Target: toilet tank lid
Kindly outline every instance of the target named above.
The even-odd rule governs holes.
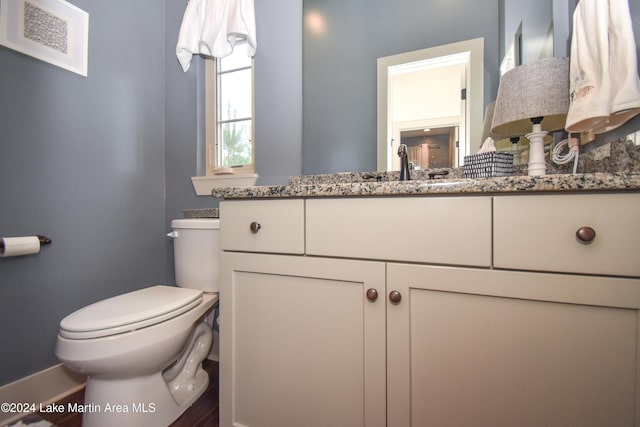
[[[220,229],[220,220],[212,218],[189,218],[187,219],[176,219],[172,220],[171,225],[172,229]]]
[[[202,295],[202,290],[175,287],[171,286],[158,285],[120,295],[97,302],[80,309],[65,317],[60,323],[61,331],[78,332],[84,332],[119,329],[127,330],[129,325],[133,325],[146,320],[163,317],[169,314],[200,300]]]

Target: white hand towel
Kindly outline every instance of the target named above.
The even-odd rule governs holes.
[[[609,41],[610,47],[610,70],[612,81],[612,92],[611,113],[608,124],[603,128],[594,130],[595,133],[605,132],[617,128],[636,115],[640,114],[640,80],[638,76],[636,47],[630,14],[628,0],[609,0],[610,9]]]
[[[638,78],[635,44],[628,4],[628,0],[581,0],[574,11],[570,69],[570,104],[566,124],[567,131],[572,132],[592,131],[598,133],[609,131],[621,125],[634,116],[640,113],[640,82]]]
[[[184,71],[188,71],[193,54],[200,54],[220,58],[227,56],[232,53],[235,46],[239,40],[246,40],[248,47],[247,51],[249,56],[254,56],[257,48],[254,6],[253,0],[191,0],[186,8],[179,34],[176,50],[177,57]]]
[[[611,85],[609,71],[608,14],[608,0],[582,0],[576,7],[573,18],[573,30],[570,61],[570,104],[567,116],[566,129],[571,132],[579,132],[585,130],[589,130],[605,125],[611,112]]]

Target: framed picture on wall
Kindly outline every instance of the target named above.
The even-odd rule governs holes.
[[[0,44],[17,51],[87,77],[88,61],[88,32],[89,14],[68,2],[63,0],[0,0]]]

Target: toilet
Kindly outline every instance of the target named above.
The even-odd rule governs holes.
[[[160,285],[153,286],[103,300],[80,309],[62,319],[56,345],[56,355],[63,364],[72,370],[87,375],[84,405],[76,409],[83,411],[83,427],[168,425],[178,418],[206,389],[209,383],[209,376],[202,368],[202,362],[208,355],[212,345],[213,331],[206,319],[218,299],[219,220],[210,218],[172,220],[173,231],[167,235],[173,238],[176,282],[179,287]]]

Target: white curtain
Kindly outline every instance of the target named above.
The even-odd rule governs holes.
[[[257,48],[254,4],[253,0],[189,0],[183,18],[176,47],[177,58],[185,72],[189,69],[191,60],[193,55],[201,54],[213,57],[221,58],[231,54],[237,43],[246,41],[248,56],[254,56]]]

